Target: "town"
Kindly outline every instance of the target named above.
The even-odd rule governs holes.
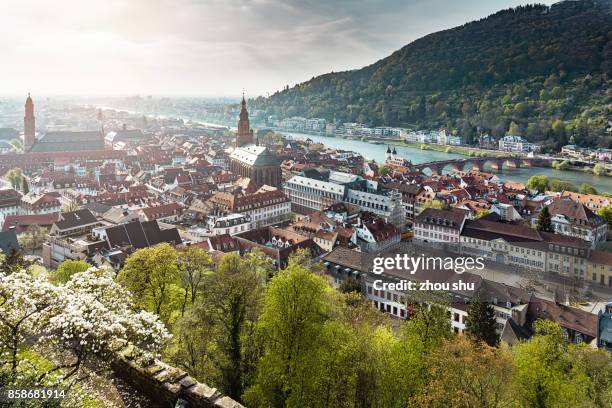
[[[411,307],[403,291],[373,289],[375,278],[391,282],[400,279],[439,283],[440,288],[460,288],[449,292],[454,298],[450,312],[454,332],[464,332],[467,304],[476,293],[486,296],[495,307],[498,335],[510,344],[529,336],[534,320],[545,317],[560,324],[571,342],[585,342],[612,352],[612,339],[604,324],[612,311],[605,305],[612,297],[612,254],[609,243],[612,202],[610,195],[586,194],[529,187],[517,182],[503,182],[493,173],[484,172],[481,162],[460,163],[447,175],[433,163],[415,165],[388,146],[384,164],[372,162],[354,152],[332,149],[311,140],[288,139],[274,130],[254,131],[250,125],[247,101],[243,98],[235,132],[225,127],[77,105],[59,119],[46,112],[47,130],[37,126],[34,99],[26,97],[22,143],[17,129],[2,129],[2,134],[20,141],[21,152],[5,151],[0,158],[6,185],[0,192],[3,251],[17,249],[51,270],[67,260],[83,260],[94,266],[109,265],[118,272],[133,251],[162,243],[197,246],[211,253],[216,260],[230,251],[245,254],[257,248],[269,257],[275,268],[286,268],[292,253],[303,248],[324,264],[324,273],[336,287],[353,281],[376,309],[400,319],[408,319]],[[488,268],[480,272],[428,271],[414,275],[402,270],[387,269],[381,276],[372,273],[373,258],[380,253],[392,255],[402,253],[441,253],[484,258]],[[463,290],[467,280],[474,290]]]

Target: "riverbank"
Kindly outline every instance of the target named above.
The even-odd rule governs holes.
[[[475,147],[441,145],[435,144],[413,143],[395,139],[365,138],[353,137],[346,135],[332,135],[308,133],[304,133],[304,135],[313,136],[319,138],[358,141],[375,145],[379,145],[403,147],[425,151],[431,151],[449,154],[453,154],[471,157],[500,157],[517,156],[506,152],[490,149],[486,149]],[[554,168],[557,170],[567,172],[580,172],[589,174],[593,174],[599,177],[612,177],[612,171],[608,171],[602,174],[596,174],[593,167],[572,165],[562,168]],[[551,166],[542,166],[542,168],[553,168],[552,164]],[[277,131],[280,133],[292,133],[285,131]],[[558,161],[563,161],[563,158],[559,158]]]
[[[500,170],[493,170],[489,165],[485,165],[484,171],[493,172],[503,181],[517,181],[525,184],[532,175],[544,175],[552,179],[557,179],[571,182],[578,190],[582,184],[590,184],[600,191],[612,192],[612,178],[604,176],[595,175],[591,172],[579,171],[558,170],[551,167],[528,167],[514,168],[504,167]],[[298,139],[305,139],[309,138],[316,143],[320,143],[330,148],[357,152],[369,160],[374,160],[379,163],[384,163],[387,149],[391,143],[371,143],[360,140],[292,132],[282,132]],[[442,161],[452,159],[465,159],[470,154],[461,154],[452,150],[458,147],[451,146],[428,145],[428,147],[436,147],[436,149],[421,149],[419,144],[394,143],[398,154],[416,164],[435,161]],[[489,150],[481,149],[485,156],[493,156]],[[453,170],[450,166],[443,171],[448,172]],[[497,153],[503,157],[508,155],[501,152]],[[451,152],[446,152],[446,147],[451,147]]]
[[[447,153],[458,154],[471,157],[507,157],[508,153],[494,150],[462,146],[454,146],[431,144],[412,143],[403,141],[389,141],[389,145],[406,147],[419,149],[422,150],[429,150]]]

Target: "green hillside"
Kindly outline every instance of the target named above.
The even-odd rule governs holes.
[[[428,35],[409,44],[380,61],[358,70],[326,74],[274,94],[268,98],[257,98],[252,104],[280,117],[298,116],[321,117],[338,122],[356,121],[369,124],[434,129],[445,126],[473,141],[480,131],[499,136],[511,131],[555,148],[568,142],[572,136],[575,143],[585,146],[612,147],[612,134],[606,130],[611,126],[612,36],[612,0],[583,0],[561,2],[552,6],[534,5],[505,10],[462,26]]]

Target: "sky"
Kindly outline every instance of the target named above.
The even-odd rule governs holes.
[[[247,96],[267,95],[287,85],[291,86],[327,72],[359,68],[373,63],[419,37],[484,17],[501,9],[534,2],[514,0],[108,0],[0,0],[0,94],[71,95],[236,96],[245,89]],[[547,5],[553,2],[539,0]]]

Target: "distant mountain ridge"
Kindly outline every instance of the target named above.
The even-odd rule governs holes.
[[[501,136],[511,130],[532,140],[554,147],[573,141],[582,146],[612,147],[612,137],[608,130],[612,115],[611,105],[612,51],[612,0],[580,0],[557,3],[551,6],[532,5],[503,10],[483,19],[425,36],[405,46],[389,56],[361,69],[322,75],[264,98],[252,101],[253,106],[280,117],[300,116],[319,117],[338,122],[361,122],[373,125],[401,126],[433,129],[444,126],[474,142],[479,134],[486,133]]]

